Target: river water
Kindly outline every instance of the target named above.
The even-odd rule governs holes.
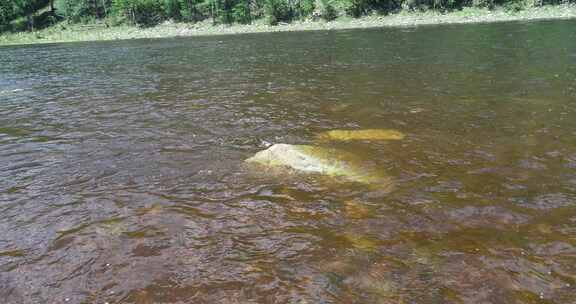
[[[541,22],[267,34],[10,47],[0,47],[0,298],[5,304],[58,303],[576,303],[576,21],[545,21]],[[382,191],[357,183],[292,172],[276,172],[244,165],[243,160],[274,143],[330,145],[358,155],[395,181],[393,191]],[[403,140],[318,143],[317,134],[329,129],[395,129],[407,135]]]

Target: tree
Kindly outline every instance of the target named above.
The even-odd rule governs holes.
[[[13,0],[14,10],[15,13],[19,15],[25,15],[27,20],[28,28],[29,30],[33,31],[34,29],[34,12],[36,8],[37,4],[37,1],[31,0]]]
[[[442,11],[458,9],[467,6],[476,6],[492,8],[496,6],[503,6],[508,9],[521,10],[527,2],[522,0],[0,0],[0,31],[22,29],[34,30],[36,25],[52,23],[55,15],[62,17],[69,22],[82,22],[105,18],[109,16],[116,17],[117,22],[128,22],[142,26],[152,25],[167,20],[194,22],[210,19],[215,23],[249,23],[258,18],[265,18],[272,24],[312,17],[321,17],[328,20],[345,15],[357,17],[375,12],[387,13],[403,9],[438,10]],[[534,5],[555,4],[576,1],[576,0],[533,0]],[[51,13],[44,12],[41,16],[34,16],[37,10],[47,6]]]

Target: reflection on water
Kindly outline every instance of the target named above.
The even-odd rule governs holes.
[[[246,35],[226,37],[72,44],[0,48],[0,297],[7,303],[573,303],[576,286],[576,82],[576,39],[573,20],[550,22],[428,27],[407,31],[399,29]],[[333,141],[329,146],[351,152],[395,179],[394,191],[380,191],[355,182],[334,182],[317,175],[277,174],[251,171],[241,164],[254,153],[276,143],[317,145],[318,134],[335,129],[395,129],[406,136],[394,141]]]

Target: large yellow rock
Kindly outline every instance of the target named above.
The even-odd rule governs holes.
[[[406,136],[401,132],[396,130],[388,129],[366,129],[362,130],[333,130],[321,133],[318,137],[323,140],[345,141],[362,140],[401,140]]]
[[[316,173],[331,176],[338,176],[353,181],[368,184],[374,184],[379,186],[379,188],[390,188],[392,184],[391,178],[356,156],[346,151],[332,148],[326,148],[304,145],[275,144],[267,149],[257,153],[252,157],[245,161],[249,163],[257,163],[261,165],[273,167],[284,167],[296,170],[301,172]]]

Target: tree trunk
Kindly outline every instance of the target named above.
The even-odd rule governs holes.
[[[213,7],[214,7],[213,3],[210,3],[210,13],[212,21],[214,20],[214,11]]]
[[[98,6],[98,2],[97,0],[93,0],[93,9],[95,18],[98,19],[101,17],[100,14],[100,12]]]
[[[34,15],[31,13],[30,12],[27,16],[27,18],[29,30],[33,32],[34,30]]]
[[[219,14],[219,8],[218,1],[220,0],[216,0],[214,1],[215,5],[215,17],[213,17],[213,22],[214,26],[216,23],[216,19],[214,18],[217,18]]]
[[[102,5],[104,14],[104,18],[108,17],[107,16],[107,12],[106,3],[105,1],[107,0],[102,0]]]

